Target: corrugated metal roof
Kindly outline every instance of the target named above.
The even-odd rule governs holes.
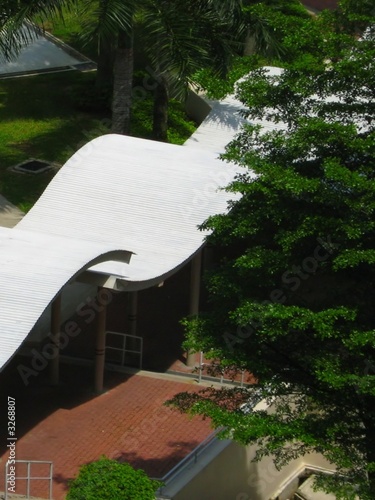
[[[112,243],[98,243],[60,237],[42,233],[25,231],[20,229],[12,229],[0,228],[0,260],[1,264],[0,283],[0,302],[1,306],[0,315],[0,368],[8,361],[21,344],[45,309],[66,283],[82,271],[95,263],[113,258],[128,261],[131,254],[120,247],[116,248]]]
[[[215,103],[211,112],[184,147],[125,136],[109,134],[98,138],[85,145],[58,172],[34,207],[14,229],[0,229],[0,261],[2,265],[0,276],[0,370],[17,350],[47,306],[68,281],[85,269],[95,272],[118,276],[129,291],[142,289],[159,283],[187,262],[202,247],[206,233],[197,228],[211,215],[226,211],[228,200],[235,196],[219,189],[229,184],[239,167],[220,161],[217,157],[238,131],[243,121],[238,112],[242,105],[230,96],[219,103]],[[129,252],[133,253],[130,263],[126,263]]]
[[[232,179],[237,169],[214,158],[211,154],[204,151],[168,144],[119,135],[106,135],[92,141],[75,154],[56,175],[38,202],[17,226],[21,229],[98,242],[110,242],[117,247],[131,249],[134,255],[129,266],[109,263],[94,268],[99,272],[120,275],[129,282],[129,289],[146,288],[161,281],[193,255],[201,247],[205,234],[196,229],[209,215],[225,211],[230,194],[217,190]]]

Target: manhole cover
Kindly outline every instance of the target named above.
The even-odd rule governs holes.
[[[51,164],[45,161],[34,159],[29,159],[13,167],[12,169],[17,172],[36,174],[44,172],[52,168]]]

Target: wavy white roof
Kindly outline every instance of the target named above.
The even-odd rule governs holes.
[[[235,166],[220,161],[217,157],[238,131],[243,121],[238,114],[241,105],[230,96],[219,103],[214,103],[212,111],[183,147],[120,135],[106,135],[98,138],[83,147],[61,168],[30,212],[12,229],[0,229],[0,371],[13,356],[46,308],[66,283],[88,269],[97,276],[114,276],[119,288],[129,290],[139,290],[158,284],[186,263],[202,247],[206,234],[197,228],[211,215],[227,211],[227,203],[233,196],[220,189],[231,181],[238,170]]]
[[[209,215],[225,211],[227,206],[228,194],[217,189],[231,180],[237,170],[231,165],[225,164],[204,151],[121,135],[106,135],[93,140],[76,153],[56,175],[44,193],[33,208],[16,227],[69,238],[104,243],[111,242],[115,247],[128,249],[134,252],[129,265],[109,262],[94,269],[99,272],[120,276],[127,282],[129,291],[154,286],[174,272],[201,247],[205,234],[196,229]]]

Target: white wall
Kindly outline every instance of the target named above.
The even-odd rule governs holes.
[[[228,440],[215,442],[204,456],[199,457],[198,462],[188,468],[162,490],[162,494],[175,500],[267,500],[278,494],[281,486],[296,473],[303,470],[307,464],[316,467],[333,468],[324,458],[317,454],[305,456],[298,460],[292,462],[281,470],[277,471],[273,464],[272,458],[267,457],[258,462],[252,462],[256,451],[256,445],[243,446]]]

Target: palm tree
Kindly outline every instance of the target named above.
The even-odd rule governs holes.
[[[154,95],[153,137],[158,140],[167,141],[168,106],[169,98],[172,92],[176,96],[186,93],[189,83],[193,83],[194,74],[203,67],[208,67],[222,75],[227,71],[232,55],[238,47],[241,32],[241,2],[236,0],[224,1],[191,0],[187,2],[182,0],[168,1],[149,0],[145,2],[143,15],[141,19],[142,25],[141,33],[146,53],[152,66],[157,82]]]
[[[133,49],[134,31],[134,20],[137,9],[137,0],[100,0],[93,4],[93,0],[83,0],[80,12],[84,19],[89,12],[88,20],[83,23],[83,39],[88,41],[97,38],[99,46],[99,61],[97,79],[99,86],[107,78],[112,78],[107,73],[109,63],[113,60],[113,85],[112,108],[112,125],[111,129],[112,133],[127,134],[130,130],[130,114],[134,59]]]
[[[36,14],[45,20],[56,14],[62,15],[63,8],[79,8],[79,15],[87,20],[83,25],[83,37],[87,40],[97,38],[100,51],[99,78],[104,79],[107,69],[103,71],[102,61],[110,61],[110,56],[102,48],[114,49],[112,116],[112,133],[129,133],[134,57],[134,30],[137,23],[141,25],[142,39],[145,44],[145,52],[149,58],[157,78],[155,93],[154,120],[154,137],[160,140],[166,140],[166,133],[168,104],[171,88],[181,91],[185,89],[195,71],[203,66],[209,66],[223,72],[227,66],[232,51],[236,33],[240,25],[238,21],[241,10],[241,0],[81,0],[78,5],[77,0],[20,0],[15,9],[8,13],[8,19],[3,25],[3,40],[7,48],[17,48],[17,30],[24,21],[31,21]],[[31,33],[24,33],[24,39],[31,38]]]
[[[97,9],[85,26],[84,30],[86,39],[91,39],[95,36],[109,45],[116,37],[113,78],[112,125],[112,133],[129,133],[134,59],[134,28],[139,25],[140,37],[145,53],[148,57],[157,80],[155,95],[153,137],[159,140],[166,140],[167,114],[171,86],[180,93],[186,87],[195,71],[205,65],[222,71],[228,64],[236,31],[239,26],[241,0],[144,0],[124,2],[120,0],[100,0]],[[92,0],[84,0],[84,11],[92,10]],[[99,68],[100,75],[105,73]]]

